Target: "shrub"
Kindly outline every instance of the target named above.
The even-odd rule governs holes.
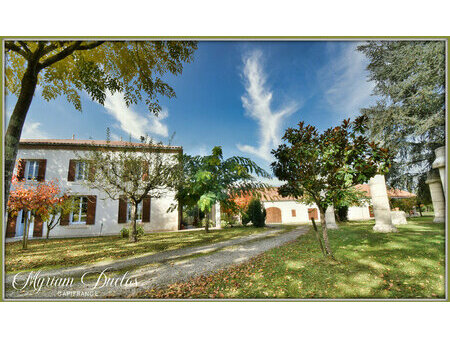
[[[221,227],[224,228],[231,226],[231,223],[225,220],[221,220]]]
[[[209,228],[210,227],[214,226],[214,222],[210,219],[208,218],[204,218],[201,222],[202,226],[204,226],[205,227],[208,222],[208,224]]]
[[[412,209],[417,205],[417,201],[415,197],[411,197],[413,198],[396,199],[392,199],[390,200],[392,208],[392,209],[397,208],[398,208],[402,211],[403,211],[407,214],[409,214]]]
[[[126,227],[125,227],[120,230],[120,234],[122,238],[128,238],[130,234],[130,229]],[[143,236],[145,232],[144,233],[144,228],[141,226],[137,226],[136,231],[137,229],[137,237],[139,237]]]
[[[124,227],[124,229],[123,227],[120,231],[120,234],[122,238],[128,238],[129,236],[129,229]]]
[[[247,214],[249,219],[255,227],[261,227],[265,226],[265,210],[260,200],[258,199],[252,199],[249,204],[248,207],[246,214]]]
[[[145,234],[144,229],[142,226],[137,226],[136,231],[137,229],[137,237],[140,237],[144,235]]]
[[[243,212],[242,215],[241,220],[242,218],[242,225],[247,225],[251,220],[249,216],[246,212]]]
[[[348,219],[348,206],[340,206],[342,207],[338,207],[336,211],[337,215],[337,217],[338,221],[343,222],[347,221]]]
[[[236,217],[237,216],[226,213],[221,213],[221,219],[225,221],[231,226],[236,225],[237,222]]]

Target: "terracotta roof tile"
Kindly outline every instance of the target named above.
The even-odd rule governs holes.
[[[297,199],[293,197],[283,197],[279,195],[276,186],[271,188],[264,190],[266,191],[261,191],[262,196],[261,201],[292,201]],[[397,189],[392,189],[392,188],[387,191],[389,197],[398,198],[406,198],[415,197],[416,195],[412,193],[403,190]],[[366,193],[366,196],[370,197],[370,188],[368,184],[362,184],[354,186],[355,188],[362,191]]]
[[[288,201],[297,200],[296,198],[292,197],[284,197],[278,194],[278,189],[277,187],[273,187],[261,191],[262,196],[261,199],[263,201]]]
[[[388,196],[394,198],[408,198],[415,197],[416,195],[407,191],[392,188],[387,190]],[[362,191],[366,193],[366,196],[370,197],[370,188],[369,184],[359,184],[361,185],[356,185],[355,188]]]
[[[20,145],[41,145],[64,146],[98,146],[121,147],[131,146],[136,147],[145,147],[170,149],[179,150],[183,148],[180,146],[171,146],[159,144],[153,144],[150,146],[146,144],[134,142],[120,141],[110,141],[109,143],[105,140],[85,140],[63,139],[20,139]]]

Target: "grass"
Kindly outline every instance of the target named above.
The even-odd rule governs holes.
[[[152,233],[143,235],[137,243],[130,243],[125,239],[115,236],[79,238],[51,239],[47,240],[43,239],[29,241],[27,250],[23,250],[21,241],[17,242],[5,243],[5,268],[7,273],[40,269],[50,269],[73,266],[123,258],[146,254],[154,254],[162,251],[178,249],[190,246],[196,246],[215,243],[265,231],[267,228],[244,227],[240,226],[218,230],[211,230],[207,235],[203,230],[176,232]]]
[[[211,275],[198,277],[187,282],[173,284],[163,289],[149,290],[135,296],[147,298],[326,298],[434,298],[441,299],[445,297],[445,227],[443,223],[433,225],[431,217],[415,218],[406,225],[398,226],[399,232],[386,234],[372,232],[373,222],[352,222],[340,225],[340,230],[329,231],[330,240],[337,262],[323,258],[313,231],[288,244],[273,249],[242,264],[225,269]]]

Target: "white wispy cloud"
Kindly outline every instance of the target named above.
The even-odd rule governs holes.
[[[261,63],[262,52],[257,50],[248,55],[244,59],[244,67],[243,74],[246,92],[241,98],[246,114],[257,122],[259,130],[259,134],[258,147],[246,145],[237,144],[238,149],[243,152],[249,153],[257,156],[267,161],[271,161],[273,157],[270,153],[271,150],[279,145],[281,136],[281,129],[283,120],[299,109],[299,104],[293,100],[282,108],[275,111],[272,110],[271,105],[273,93],[268,87],[266,80],[266,76],[262,68]]]
[[[135,111],[131,106],[127,107],[122,93],[117,93],[113,94],[107,93],[104,105],[108,113],[117,120],[119,128],[123,130],[126,134],[138,139],[142,136],[148,135],[154,135],[168,137],[168,128],[166,124],[162,121],[168,117],[168,109],[162,109],[156,117],[147,112],[145,116]]]
[[[193,148],[192,154],[195,155],[204,156],[208,155],[208,151],[205,145],[201,145],[194,149]]]
[[[50,138],[50,137],[48,133],[42,130],[42,124],[39,122],[25,122],[24,126],[22,131],[21,138],[26,139],[46,139]]]
[[[366,68],[368,61],[364,54],[356,50],[358,43],[349,43],[329,50],[331,61],[323,68],[318,71],[319,82],[323,84],[324,98],[332,110],[336,112],[339,118],[348,117],[353,117],[358,114],[360,109],[368,106],[375,101],[375,97],[371,96],[375,83],[367,81],[367,72]]]

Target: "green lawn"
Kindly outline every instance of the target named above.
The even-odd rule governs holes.
[[[398,226],[399,232],[386,234],[372,232],[373,222],[353,222],[341,225],[340,230],[330,231],[330,241],[338,262],[334,262],[323,258],[312,231],[293,242],[271,250],[245,263],[220,271],[213,275],[200,277],[184,283],[177,283],[163,289],[148,291],[137,296],[153,298],[445,298],[445,241],[444,224],[433,224],[431,216],[412,220],[408,225]]]
[[[14,272],[35,269],[47,269],[72,266],[129,257],[137,255],[149,254],[191,246],[215,243],[268,230],[265,228],[243,227],[234,227],[221,230],[211,230],[207,235],[203,230],[191,231],[155,233],[146,234],[136,243],[130,243],[125,239],[115,236],[81,238],[38,240],[29,241],[27,250],[22,250],[22,242],[7,243],[5,250],[5,268],[7,272]]]

